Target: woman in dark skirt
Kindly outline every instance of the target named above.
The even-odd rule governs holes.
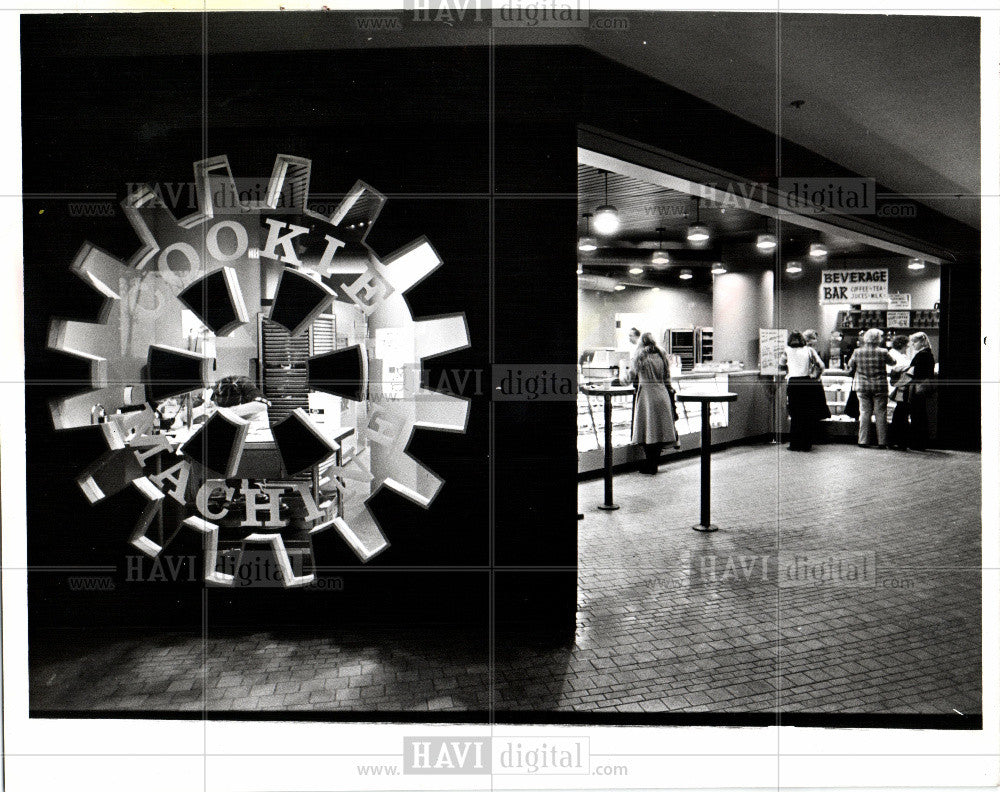
[[[629,373],[629,380],[638,384],[635,402],[632,443],[642,445],[647,460],[639,469],[642,473],[653,474],[657,472],[659,457],[665,445],[677,443],[672,404],[669,365],[665,353],[659,348],[651,333],[642,333],[634,366]]]
[[[780,361],[787,369],[786,379],[788,412],[790,421],[789,450],[809,451],[818,438],[820,421],[830,416],[823,388],[819,379],[825,367],[817,352],[807,344],[803,334],[794,330],[789,334],[786,348]]]

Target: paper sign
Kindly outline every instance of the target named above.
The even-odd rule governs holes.
[[[759,367],[761,374],[770,375],[777,375],[779,371],[778,367],[780,356],[784,351],[787,340],[787,329],[775,329],[759,328]]]
[[[891,311],[908,311],[911,306],[911,297],[910,293],[890,293],[888,296],[888,303],[887,308]]]
[[[860,269],[826,270],[821,273],[819,292],[819,301],[821,305],[881,302],[888,303],[888,268],[880,269]]]

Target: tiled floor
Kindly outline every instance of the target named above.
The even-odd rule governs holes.
[[[114,641],[89,657],[37,662],[31,668],[33,709],[394,710],[536,709],[630,711],[980,713],[980,455],[954,452],[898,453],[833,444],[804,454],[766,445],[721,451],[713,460],[713,519],[722,529],[716,534],[696,533],[699,460],[682,460],[663,467],[656,478],[627,473],[616,480],[617,512],[600,512],[601,480],[580,484],[580,590],[576,645],[559,648],[497,648],[493,690],[486,642],[412,635],[288,636],[260,633],[208,637],[162,636],[155,640]]]

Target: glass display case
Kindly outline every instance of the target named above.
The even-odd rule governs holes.
[[[579,393],[577,399],[578,452],[582,453],[604,447],[604,411],[603,398]],[[633,394],[612,397],[612,447],[623,447],[630,444],[631,437]],[[709,374],[681,376],[672,380],[675,390],[679,393],[690,390],[718,392],[723,393],[728,391],[728,374]],[[676,402],[678,417],[676,425],[679,437],[700,432],[701,404]],[[729,404],[712,402],[710,422],[713,429],[728,426]]]

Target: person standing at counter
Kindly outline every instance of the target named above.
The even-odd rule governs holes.
[[[779,363],[786,368],[787,401],[790,424],[789,450],[809,451],[818,435],[819,420],[830,416],[823,389],[819,379],[825,367],[816,350],[806,342],[804,334],[793,330],[788,336],[787,345]]]
[[[917,332],[910,336],[910,348],[914,352],[908,369],[912,378],[908,388],[908,406],[909,410],[911,447],[915,450],[925,450],[928,442],[928,399],[932,386],[935,362],[928,337],[925,332]]]
[[[660,349],[652,335],[648,332],[642,334],[634,366],[629,373],[629,380],[637,383],[632,438],[632,443],[642,445],[646,458],[645,464],[640,466],[639,472],[652,475],[657,472],[660,455],[665,445],[677,443],[677,435],[674,423],[669,364],[665,353]]]
[[[894,402],[894,408],[887,435],[889,447],[907,451],[909,436],[909,409],[908,398],[910,378],[907,371],[910,364],[910,358],[908,354],[909,338],[904,335],[895,335],[887,352],[892,362],[889,377],[892,387],[888,398]]]
[[[854,389],[857,393],[860,407],[859,424],[859,445],[863,447],[873,447],[870,437],[871,431],[871,419],[874,414],[879,449],[887,449],[887,408],[888,390],[887,369],[892,363],[887,351],[882,345],[883,335],[881,330],[871,328],[864,333],[862,346],[856,349],[848,362],[847,369],[854,377]]]

